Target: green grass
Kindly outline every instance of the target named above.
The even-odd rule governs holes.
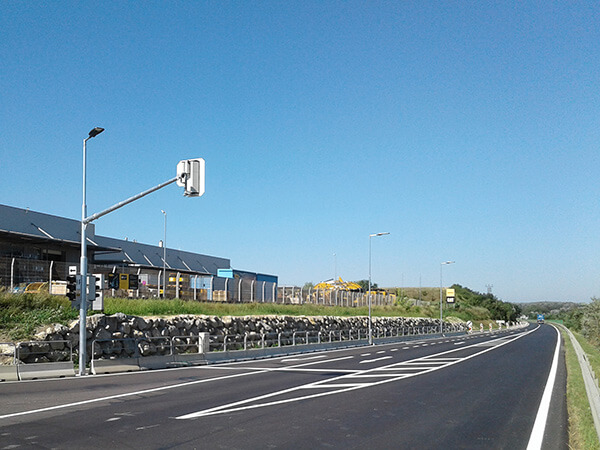
[[[567,334],[563,333],[566,351],[565,355],[567,368],[567,404],[569,420],[569,448],[577,450],[596,450],[600,449],[597,436],[583,379],[581,369],[574,348]],[[587,343],[583,337],[577,333],[573,333],[586,353],[594,369],[595,373],[600,373],[600,351]]]
[[[269,303],[210,303],[176,300],[132,299],[106,298],[105,303],[105,314],[113,314],[119,312],[132,315],[146,316],[193,315],[237,316],[256,315],[320,316],[334,316],[343,317],[368,315],[368,307],[355,308],[315,305],[310,304],[300,305],[285,305]],[[411,308],[407,311],[403,308],[392,306],[373,307],[372,315],[378,317],[423,317],[427,312],[420,308]]]
[[[47,294],[22,294],[18,295],[0,294],[0,341],[16,341],[29,339],[34,335],[37,328],[55,323],[65,324],[78,317],[78,312],[71,309],[70,303],[65,297],[51,296]]]
[[[353,308],[316,305],[283,305],[268,303],[213,303],[177,300],[104,298],[105,313],[109,315],[121,312],[129,315],[146,316],[197,315],[234,316],[259,315],[315,316],[331,316],[344,317],[368,315],[368,307]],[[22,294],[14,295],[0,292],[0,342],[11,341],[21,341],[31,339],[39,328],[57,323],[65,325],[78,318],[78,311],[72,309],[69,301],[64,297],[45,294]],[[420,307],[388,306],[381,307],[375,306],[372,310],[373,317],[438,317],[435,308]]]

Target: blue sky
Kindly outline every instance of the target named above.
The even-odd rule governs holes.
[[[163,237],[163,208],[168,212],[167,246],[229,258],[234,268],[279,275],[281,285],[301,285],[338,276],[348,280],[368,279],[369,234],[386,231],[391,235],[372,239],[372,280],[382,286],[439,286],[440,261],[455,260],[456,264],[444,267],[444,285],[458,283],[482,292],[491,284],[495,295],[505,301],[585,301],[600,294],[599,240],[600,44],[600,7],[597,2],[386,2],[378,1],[116,2],[20,2],[0,2],[0,203],[77,219],[81,209],[81,146],[90,129],[99,125],[107,131],[88,142],[88,214],[97,212],[174,176],[178,160],[202,156],[206,161],[206,195],[196,199],[183,198],[181,188],[171,186],[96,221],[97,234],[155,244]]]

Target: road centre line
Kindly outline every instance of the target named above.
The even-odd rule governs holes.
[[[353,378],[362,374],[344,375],[275,392],[199,411],[176,417],[177,420],[194,419],[209,415],[222,414],[270,406],[283,404],[341,393],[362,388],[374,386],[399,380],[431,372],[460,363],[515,341],[523,337],[536,330],[536,329],[523,333],[509,341],[502,341],[495,347],[490,347],[455,361],[452,361],[447,364],[429,368],[420,372],[402,375],[394,377],[387,377],[383,380],[375,382],[357,385],[336,385],[335,381],[349,378]],[[316,394],[308,395],[263,403],[250,403],[259,401],[296,391],[321,387],[326,384],[331,388],[339,386],[344,386],[344,387]],[[375,368],[361,372],[365,375],[384,368]],[[453,349],[434,355],[438,356],[458,351]],[[385,367],[392,367],[403,363],[396,363]],[[461,351],[475,346],[469,346],[460,349]]]

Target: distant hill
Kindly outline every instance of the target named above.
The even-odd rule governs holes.
[[[543,301],[545,302],[521,303],[517,303],[520,307],[523,313],[524,314],[531,318],[534,314],[542,314],[556,316],[582,307],[586,305],[585,303],[565,302],[559,302]]]

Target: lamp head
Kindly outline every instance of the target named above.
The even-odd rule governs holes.
[[[92,138],[96,136],[104,131],[104,128],[98,127],[96,127],[90,131],[89,134],[89,138]]]
[[[375,233],[370,235],[370,237],[374,237],[379,236],[388,235],[391,233],[387,232],[382,232],[380,233]]]

